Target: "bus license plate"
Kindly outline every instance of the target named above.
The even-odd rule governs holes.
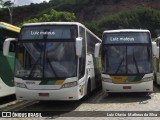
[[[39,96],[46,97],[50,96],[49,95],[49,93],[39,93]]]
[[[123,89],[131,89],[131,86],[123,86]]]

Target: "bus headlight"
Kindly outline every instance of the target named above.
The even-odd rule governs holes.
[[[77,85],[77,81],[73,82],[65,83],[62,85],[62,88],[67,88],[72,87]]]
[[[153,79],[153,77],[146,77],[148,78],[143,78],[142,81],[152,81]]]
[[[18,87],[23,88],[27,88],[25,84],[23,83],[15,82],[15,86]]]
[[[107,78],[102,78],[103,82],[110,82],[111,84],[112,80],[108,78]]]

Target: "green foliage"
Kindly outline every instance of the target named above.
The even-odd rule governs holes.
[[[79,9],[83,9],[84,6],[87,5],[90,0],[50,0],[49,4],[53,7],[51,8],[61,11],[66,11],[73,12],[77,11],[78,13]]]
[[[54,5],[54,6],[58,7],[68,4],[73,5],[84,4],[89,2],[89,0],[50,0],[49,4],[50,3]]]
[[[56,6],[59,6],[65,4],[75,4],[75,1],[77,0],[50,0],[50,3]]]
[[[89,28],[100,36],[101,36],[104,30],[119,29],[149,29],[151,31],[152,35],[152,37],[156,37],[158,33],[159,35],[160,33],[160,12],[156,10],[148,8],[141,8],[137,9],[131,10],[124,12],[120,12],[120,13],[109,16],[105,16],[105,17],[97,21],[94,21],[86,25],[89,27]]]
[[[57,11],[53,9],[52,8],[48,14],[47,13],[42,15],[37,18],[29,19],[31,20],[24,21],[24,23],[31,23],[40,22],[44,22],[59,21],[70,21],[71,22],[76,20],[76,18],[74,14],[75,13],[65,12],[57,12]]]
[[[19,26],[24,23],[45,22],[54,21],[79,21],[86,25],[92,31],[100,37],[101,37],[102,34],[104,30],[119,29],[148,29],[151,31],[152,37],[157,37],[160,33],[160,11],[154,9],[146,8],[135,8],[131,10],[126,9],[126,11],[119,10],[122,12],[112,14],[112,15],[105,16],[96,21],[92,21],[99,15],[92,14],[92,11],[94,14],[94,8],[96,12],[97,11],[102,12],[101,14],[105,13],[104,4],[108,5],[113,4],[119,4],[120,0],[67,0],[50,0],[50,2],[49,3],[33,4],[33,3],[27,6],[22,6],[13,8],[14,12],[13,13],[13,24]],[[4,8],[0,9],[0,21],[8,22],[9,24],[9,15],[8,10],[7,8]],[[100,11],[102,5],[104,11]],[[154,0],[154,2],[158,2],[158,0]],[[74,15],[77,15],[77,20],[76,20],[76,16]],[[64,12],[67,11],[69,12]]]

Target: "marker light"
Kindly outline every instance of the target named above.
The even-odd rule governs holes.
[[[23,88],[27,88],[25,84],[23,83],[15,82],[15,86],[18,87]]]
[[[101,79],[105,82],[110,82],[111,84],[112,80],[108,78],[103,78]]]
[[[148,78],[143,78],[142,81],[152,81],[153,79],[153,77],[146,77]]]
[[[62,85],[62,88],[67,88],[72,87],[77,85],[77,81],[73,82],[65,83]]]

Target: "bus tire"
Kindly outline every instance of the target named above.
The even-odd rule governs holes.
[[[90,78],[89,78],[87,86],[87,96],[89,96],[91,92],[91,82]]]
[[[155,72],[154,75],[154,81],[157,85],[157,77]]]

